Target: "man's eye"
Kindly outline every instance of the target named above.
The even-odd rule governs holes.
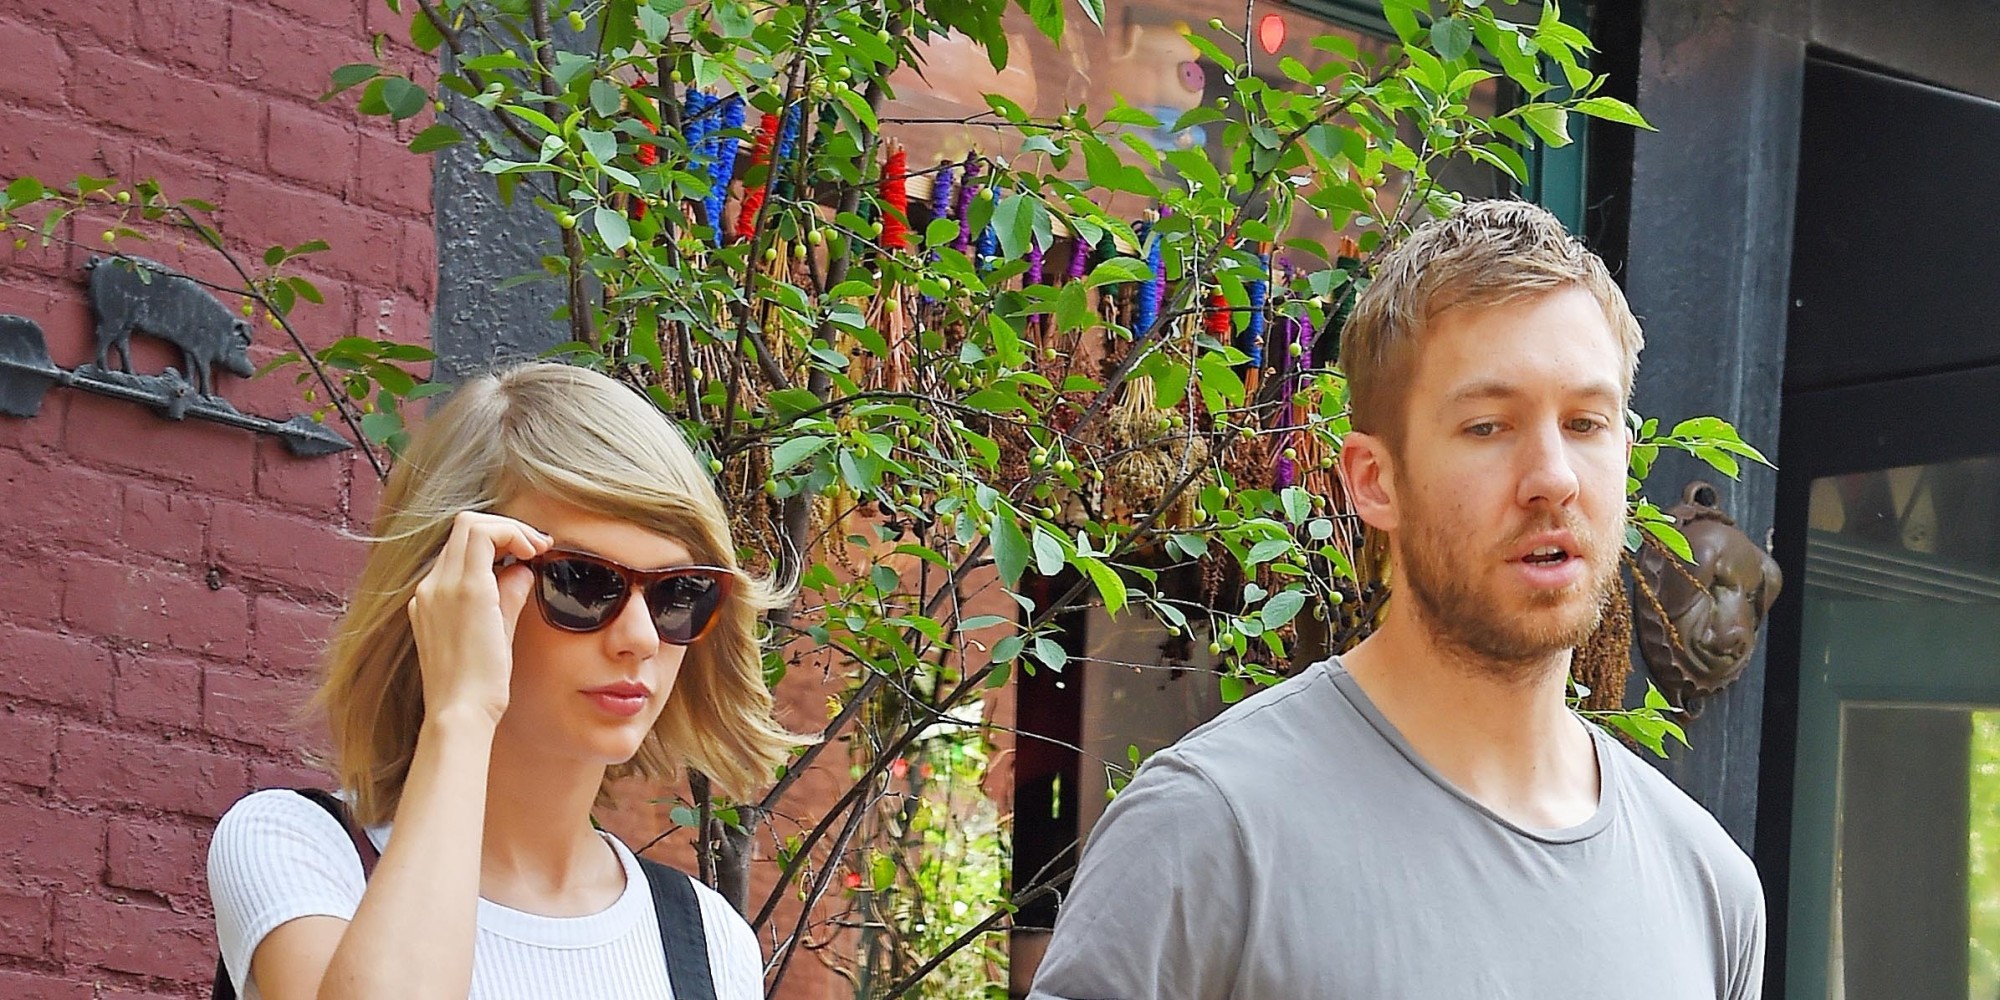
[[[1603,429],[1607,426],[1601,421],[1591,418],[1577,418],[1570,422],[1571,431],[1581,434],[1594,433]]]
[[[1466,433],[1476,437],[1489,437],[1498,432],[1500,426],[1495,422],[1482,422],[1466,427]]]

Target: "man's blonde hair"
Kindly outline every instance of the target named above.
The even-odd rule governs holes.
[[[697,563],[739,569],[725,511],[708,475],[675,426],[638,392],[595,371],[540,361],[468,379],[422,426],[385,485],[365,566],[329,646],[325,678],[313,704],[328,717],[334,769],[363,823],[387,822],[396,811],[424,715],[422,684],[407,605],[462,510],[490,511],[529,494],[644,527],[686,545]],[[760,613],[787,603],[785,589],[745,575],[705,638],[689,648],[674,688],[654,728],[631,761],[607,770],[607,782],[629,776],[672,782],[687,765],[699,769],[729,796],[747,797],[766,785],[800,739],[776,724],[763,674],[758,633]]]
[[[1341,334],[1340,360],[1349,385],[1352,428],[1385,438],[1393,449],[1401,444],[1407,419],[1408,390],[1415,373],[1421,336],[1447,310],[1492,306],[1576,286],[1595,297],[1625,355],[1620,387],[1628,399],[1644,339],[1639,324],[1601,259],[1570,235],[1550,212],[1530,203],[1512,200],[1470,200],[1450,216],[1423,224],[1384,258],[1368,288],[1362,293]]]

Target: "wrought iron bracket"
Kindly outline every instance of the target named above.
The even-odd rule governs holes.
[[[131,374],[86,363],[67,370],[51,362],[42,330],[34,321],[17,315],[0,315],[0,411],[21,419],[38,415],[43,397],[51,386],[62,386],[146,405],[172,421],[191,417],[279,437],[292,454],[304,457],[331,455],[352,448],[351,442],[312,418],[299,414],[282,421],[242,412],[220,396],[204,394],[173,366],[158,375]]]

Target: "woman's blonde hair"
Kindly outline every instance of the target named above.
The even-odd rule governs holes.
[[[334,768],[362,823],[382,823],[394,816],[425,712],[418,661],[407,605],[462,510],[489,511],[529,494],[644,527],[686,545],[696,562],[741,571],[723,505],[706,471],[674,425],[639,392],[594,371],[562,363],[536,362],[502,369],[467,380],[423,425],[387,480],[364,569],[328,648],[325,679],[312,704],[328,718]],[[788,604],[786,589],[745,574],[703,640],[689,647],[678,680],[655,726],[631,761],[607,770],[606,782],[632,776],[671,781],[686,767],[697,768],[727,795],[744,799],[764,787],[800,739],[777,725],[763,675],[758,631],[761,612]]]

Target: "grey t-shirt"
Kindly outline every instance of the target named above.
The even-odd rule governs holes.
[[[1459,791],[1422,761],[1337,662],[1330,661],[1244,701],[1149,760],[1096,825],[1034,984],[1030,1000],[1454,1000],[1642,998],[1649,1000],[1743,1000],[1761,995],[1765,919],[1761,888],[1751,862],[1709,815],[1663,776],[1593,726],[1603,789],[1596,815],[1573,829],[1535,832],[1509,823]]]

